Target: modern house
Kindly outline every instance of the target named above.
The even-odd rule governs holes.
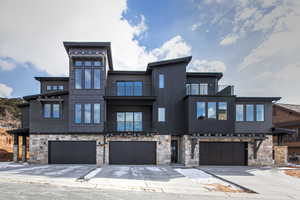
[[[69,77],[34,77],[41,84],[40,93],[24,97],[27,103],[20,105],[22,109],[22,128],[9,132],[17,136],[29,137],[29,163],[82,163],[102,165],[107,164],[161,164],[180,163],[186,166],[211,165],[270,165],[274,163],[272,155],[273,151],[272,103],[278,101],[281,97],[237,97],[234,93],[233,86],[227,86],[219,85],[219,81],[222,77],[223,73],[202,73],[186,72],[186,68],[192,57],[186,57],[149,63],[144,71],[114,71],[110,42],[64,42],[64,46],[69,57]],[[18,153],[18,137],[14,139],[14,151]]]
[[[284,145],[288,147],[288,155],[291,156],[295,154],[300,158],[300,105],[290,104],[284,104],[278,103],[273,105],[273,121],[274,127],[294,130],[294,134],[285,135],[282,139],[282,145]],[[275,137],[275,143],[280,141],[278,141]]]

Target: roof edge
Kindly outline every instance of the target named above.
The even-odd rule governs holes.
[[[191,61],[192,57],[193,56],[186,56],[188,57],[184,57],[172,59],[164,60],[153,62],[148,63],[147,68],[147,70],[151,69],[153,67],[166,65],[171,64],[180,63],[184,62],[182,63],[189,63]]]

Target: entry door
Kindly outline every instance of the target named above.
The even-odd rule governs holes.
[[[172,140],[171,143],[171,162],[174,163],[178,163],[178,141],[176,140]]]

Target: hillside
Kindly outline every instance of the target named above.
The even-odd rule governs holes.
[[[12,99],[4,98],[0,98],[0,128],[16,128],[20,126],[21,111],[20,110],[17,105],[23,103],[24,101],[23,99],[19,98],[10,98]]]

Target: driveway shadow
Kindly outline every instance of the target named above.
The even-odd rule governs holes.
[[[258,170],[268,170],[272,168],[270,167],[261,167],[243,166],[201,166],[197,168],[200,169],[204,171],[218,176],[218,175],[223,176],[254,176],[251,172],[251,171]]]

